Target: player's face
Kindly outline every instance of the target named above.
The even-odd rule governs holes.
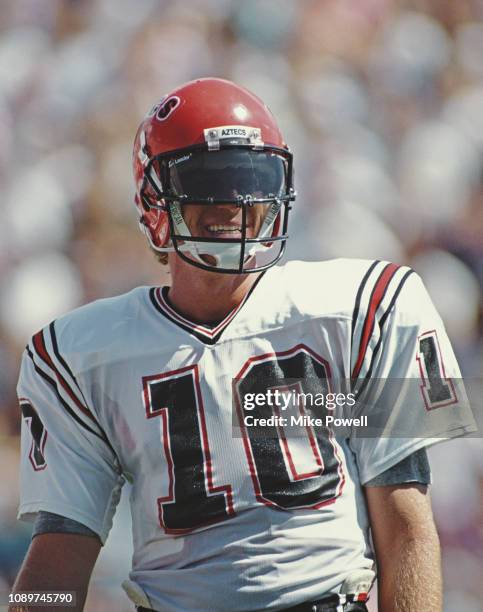
[[[240,239],[242,235],[241,231],[242,221],[242,208],[229,204],[210,205],[208,206],[204,205],[188,204],[183,206],[183,217],[192,235],[209,238],[215,238]],[[263,221],[268,209],[266,205],[261,204],[257,204],[252,206],[247,207],[247,219],[246,238],[252,238],[257,237]]]

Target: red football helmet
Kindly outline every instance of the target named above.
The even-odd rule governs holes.
[[[292,156],[283,140],[273,116],[265,104],[251,92],[231,82],[215,78],[205,78],[187,83],[162,98],[151,110],[140,125],[134,142],[133,161],[136,190],[135,203],[139,213],[141,230],[146,234],[152,248],[160,252],[176,251],[184,260],[195,266],[212,271],[228,273],[243,273],[264,270],[277,262],[283,254],[287,237],[288,212],[295,197],[292,181]],[[187,204],[241,207],[241,221],[234,229],[215,226],[203,236],[192,236],[183,216],[183,207]],[[248,206],[263,205],[258,236],[247,237]],[[258,250],[273,253],[268,262],[258,265],[254,257]],[[226,237],[229,230],[237,238]],[[226,236],[218,239],[217,232]]]

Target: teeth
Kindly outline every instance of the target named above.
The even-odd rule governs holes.
[[[211,232],[240,232],[242,227],[238,226],[226,225],[210,225],[206,228]]]

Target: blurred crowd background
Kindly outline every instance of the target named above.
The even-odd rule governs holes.
[[[121,293],[139,284],[167,284],[167,271],[154,260],[137,228],[131,173],[131,147],[137,125],[156,100],[179,83],[206,75],[232,79],[258,93],[272,108],[295,155],[298,198],[292,218],[288,258],[315,259],[347,256],[388,259],[413,266],[422,276],[443,317],[466,376],[480,377],[483,367],[483,0],[48,0],[0,0],[0,591],[8,591],[30,539],[30,526],[16,522],[19,413],[14,396],[19,356],[30,335],[59,314],[92,299]],[[432,450],[435,512],[442,540],[445,581],[445,612],[483,611],[483,458],[481,438],[442,445]],[[133,610],[118,586],[130,567],[130,522],[125,495],[113,532],[97,566],[87,606],[88,612]]]

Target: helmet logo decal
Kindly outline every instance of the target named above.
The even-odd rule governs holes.
[[[262,149],[264,144],[261,138],[261,129],[255,127],[235,125],[226,125],[205,129],[204,132],[205,140],[208,145],[209,150],[216,150],[220,148],[220,141],[224,140],[230,144],[235,144],[239,141],[245,142],[251,145],[256,149]]]
[[[221,135],[222,137],[229,136],[241,136],[246,137],[247,135],[247,130],[244,128],[228,127],[230,128],[222,128]]]
[[[175,159],[171,160],[169,160],[168,165],[169,169],[170,168],[178,164],[186,161],[190,159],[191,159],[192,155],[191,152],[190,154],[184,155]]]
[[[179,105],[181,101],[178,96],[172,96],[162,102],[156,113],[156,118],[160,121],[165,121]]]

